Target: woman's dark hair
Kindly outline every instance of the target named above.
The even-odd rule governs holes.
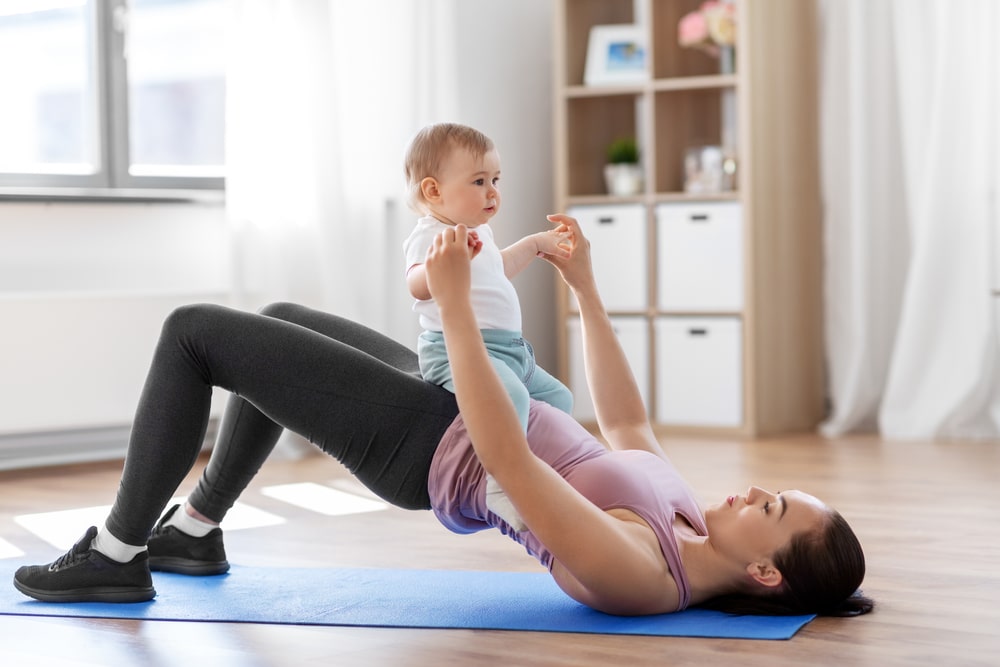
[[[815,614],[833,616],[855,616],[870,612],[874,605],[873,600],[863,595],[859,588],[865,573],[865,558],[859,541],[851,528],[839,513],[832,510],[820,530],[803,532],[794,535],[787,546],[774,555],[774,565],[782,574],[783,582],[770,593],[755,595],[736,594],[717,597],[702,603],[701,607],[739,614],[792,615]]]

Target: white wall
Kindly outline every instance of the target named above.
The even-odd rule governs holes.
[[[55,293],[158,292],[191,292],[228,290],[230,266],[223,207],[221,203],[192,204],[186,203],[131,204],[127,203],[50,203],[0,202],[0,297],[35,296]]]
[[[120,455],[162,318],[175,306],[194,301],[228,301],[230,293],[231,260],[223,207],[215,204],[36,203],[0,201],[0,468],[48,462],[91,459]],[[478,1],[456,2],[461,121],[481,128],[496,140],[503,163],[503,210],[496,224],[498,239],[503,243],[545,227],[552,200],[551,3],[534,0],[513,0],[500,7]],[[526,336],[532,341],[540,363],[552,369],[555,359],[554,279],[550,268],[538,261],[515,281],[522,298]],[[66,433],[77,451],[63,449]],[[395,176],[399,166],[393,163],[387,170]]]
[[[488,134],[496,143],[501,160],[501,190],[503,199],[501,211],[491,224],[501,247],[527,234],[551,228],[544,215],[553,212],[553,158],[552,63],[553,3],[536,0],[515,0],[501,4],[463,1],[458,3],[458,42],[461,121],[474,126]],[[538,363],[554,373],[556,360],[555,278],[552,267],[542,261],[536,261],[514,281],[521,299],[525,337],[533,344]]]
[[[37,463],[101,458],[123,452],[128,428],[163,318],[176,306],[194,301],[226,302],[230,292],[229,243],[221,204],[31,203],[0,202],[0,459],[0,468]]]

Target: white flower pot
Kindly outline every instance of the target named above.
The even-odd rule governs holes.
[[[604,168],[604,173],[606,185],[609,194],[617,196],[630,196],[640,194],[643,189],[643,179],[641,166],[637,164],[607,164]]]

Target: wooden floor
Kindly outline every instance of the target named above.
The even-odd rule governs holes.
[[[871,437],[828,441],[808,436],[755,442],[665,439],[667,450],[708,504],[755,484],[776,490],[799,488],[818,495],[842,511],[858,532],[869,556],[865,591],[877,600],[876,612],[858,619],[816,619],[788,642],[504,632],[286,626],[270,625],[0,617],[0,665],[196,666],[349,665],[463,666],[468,665],[598,665],[737,664],[741,667],[785,665],[999,665],[1000,653],[1000,443],[887,443]],[[289,519],[283,526],[234,531],[226,536],[230,560],[243,565],[411,567],[537,571],[540,567],[516,545],[497,534],[454,536],[436,524],[431,514],[396,510],[331,518],[286,505],[259,493],[263,485],[299,481],[329,482],[347,476],[338,464],[322,455],[296,460],[270,460],[243,500]],[[13,521],[20,514],[112,503],[121,462],[80,466],[0,473],[0,536],[42,563],[56,557],[56,551]],[[191,489],[191,477],[180,491]]]

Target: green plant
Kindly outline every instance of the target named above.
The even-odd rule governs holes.
[[[631,138],[621,138],[612,142],[607,149],[607,162],[613,164],[637,164],[639,160],[638,157],[638,147],[635,140]]]

